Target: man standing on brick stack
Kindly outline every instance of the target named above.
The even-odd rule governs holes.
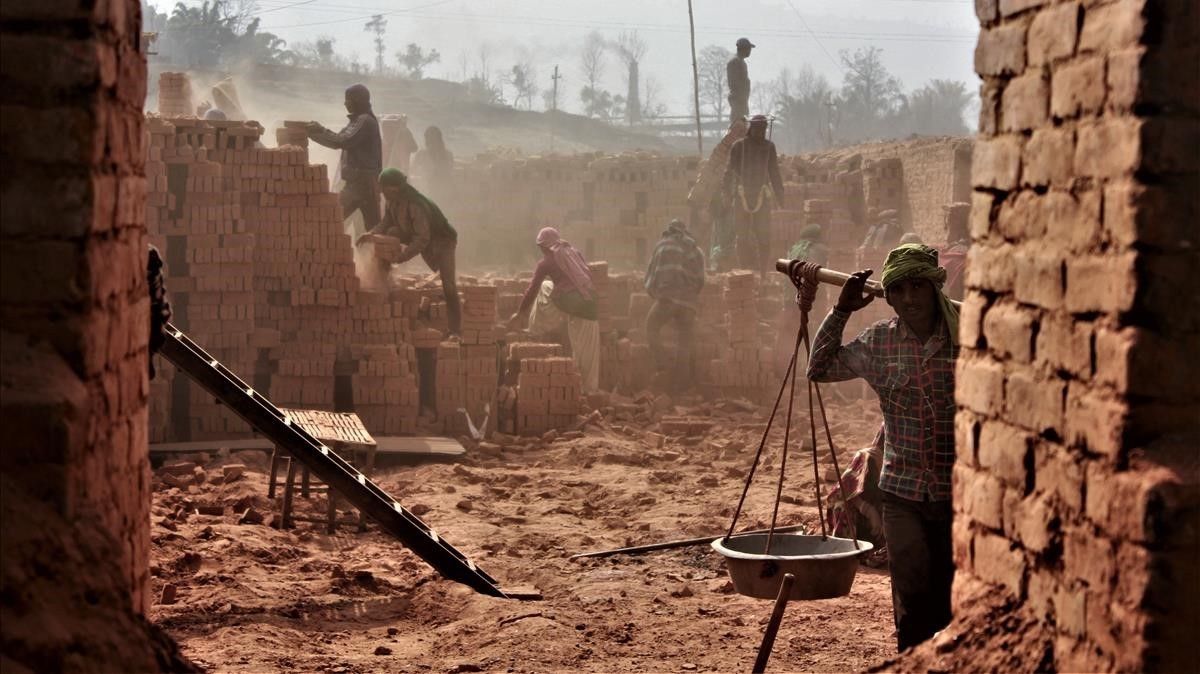
[[[461,336],[461,306],[456,284],[456,257],[457,233],[437,205],[412,186],[402,172],[394,168],[387,168],[379,174],[378,182],[387,203],[381,224],[360,237],[357,242],[367,242],[376,244],[376,256],[385,269],[392,264],[403,264],[420,254],[427,265],[440,276],[447,312],[449,333],[453,337]]]
[[[755,46],[746,37],[738,39],[736,44],[737,54],[727,64],[727,80],[729,91],[728,99],[730,106],[730,121],[735,122],[749,116],[749,101],[751,84],[745,59],[749,58],[751,51]]]
[[[872,325],[847,344],[841,344],[843,330],[851,314],[869,304],[873,297],[863,293],[870,269],[854,273],[842,289],[837,304],[822,323],[814,339],[807,376],[815,382],[837,382],[862,377],[878,394],[885,427],[883,457],[879,486],[883,493],[883,530],[887,541],[899,651],[925,641],[951,621],[950,593],[954,572],[951,542],[951,471],[955,460],[954,429],[955,406],[954,395],[955,360],[958,353],[958,312],[941,290],[947,276],[933,248],[919,244],[905,244],[889,252],[881,276],[887,301],[898,317]]]
[[[668,373],[668,384],[673,390],[680,391],[690,389],[692,366],[691,359],[694,327],[698,308],[698,296],[705,283],[705,260],[701,250],[682,222],[677,219],[670,222],[655,250],[647,270],[644,284],[649,296],[655,300],[646,317],[646,334],[652,356],[659,373]],[[673,323],[676,331],[677,350],[673,367],[669,367],[661,336],[662,328],[668,323]]]
[[[730,151],[730,158],[724,181],[725,193],[732,196],[732,208],[736,233],[736,245],[740,267],[764,274],[774,270],[772,258],[770,220],[772,207],[783,206],[784,188],[780,173],[776,148],[773,142],[766,138],[768,121],[764,115],[755,115],[750,121],[747,136],[734,143]]]
[[[382,143],[379,122],[372,110],[369,90],[364,85],[356,84],[346,89],[344,103],[349,121],[348,125],[336,133],[315,122],[310,122],[307,128],[308,138],[325,147],[342,150],[339,166],[339,171],[344,184],[340,196],[344,219],[361,210],[365,231],[370,231],[380,224],[379,192],[377,179],[382,166]]]

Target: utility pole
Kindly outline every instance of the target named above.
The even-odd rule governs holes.
[[[555,65],[552,77],[553,82],[552,105],[552,110],[557,111],[558,95],[558,83],[561,78],[558,65]]]
[[[688,0],[690,38],[694,85],[694,100],[697,134],[697,138],[699,155],[702,159],[704,155],[701,117],[699,102],[698,70],[695,43],[695,36],[693,6],[692,0]]]

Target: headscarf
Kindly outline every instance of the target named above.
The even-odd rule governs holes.
[[[944,320],[949,330],[952,343],[957,346],[959,318],[957,310],[946,296],[942,289],[947,277],[947,272],[945,268],[938,266],[938,255],[937,250],[926,245],[913,243],[901,245],[890,251],[884,264],[880,280],[885,290],[893,284],[902,280],[915,278],[927,280],[933,284],[937,291],[937,300]]]
[[[587,299],[593,299],[595,295],[589,267],[581,254],[568,242],[562,239],[557,229],[549,226],[539,231],[536,240],[537,245],[551,251],[556,265],[568,278],[577,290]]]
[[[692,238],[685,225],[682,221],[677,218],[669,222],[662,235],[663,237],[672,236],[681,236],[689,238]]]
[[[818,244],[823,230],[819,224],[813,223],[804,227],[799,234],[799,239],[795,245],[793,245],[788,254],[791,259],[807,259],[814,245]]]
[[[372,108],[369,89],[364,84],[356,84],[349,87],[345,90],[345,97],[356,104],[356,111],[352,114],[360,114],[365,113],[375,118]]]

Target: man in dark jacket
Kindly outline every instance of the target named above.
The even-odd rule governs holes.
[[[375,243],[382,263],[387,266],[404,263],[420,254],[430,269],[439,274],[446,304],[450,335],[461,335],[461,307],[455,280],[457,234],[437,205],[412,186],[401,171],[389,167],[381,173],[378,181],[386,201],[386,206],[382,221],[379,226],[363,235],[359,240]]]
[[[766,138],[768,119],[762,115],[756,115],[751,119],[747,136],[739,140],[731,147],[729,164],[725,174],[725,193],[731,195],[739,266],[763,274],[773,271],[771,244],[770,217],[773,206],[783,207],[784,190],[775,144]]]
[[[356,84],[346,89],[344,102],[349,122],[341,131],[335,133],[316,122],[310,122],[307,129],[308,137],[313,141],[325,147],[342,150],[339,169],[344,184],[340,197],[344,219],[357,210],[361,211],[365,230],[370,231],[378,225],[380,220],[379,193],[377,178],[382,167],[382,142],[379,123],[372,110],[369,90],[364,85]]]
[[[646,323],[647,337],[652,356],[660,372],[670,372],[670,383],[679,390],[690,388],[691,361],[694,327],[698,306],[698,296],[705,282],[705,260],[701,250],[682,222],[676,219],[669,224],[655,250],[646,273],[645,286],[648,293],[655,301],[647,316]],[[661,338],[661,330],[668,322],[675,325],[678,347],[673,369],[667,366],[668,360]]]

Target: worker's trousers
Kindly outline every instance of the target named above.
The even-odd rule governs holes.
[[[364,232],[371,232],[380,222],[381,217],[380,204],[380,193],[376,177],[356,175],[347,179],[339,195],[339,201],[343,211],[343,218],[349,218],[356,210],[361,212],[364,226]]]
[[[687,390],[691,384],[693,340],[696,310],[675,302],[660,299],[655,301],[647,315],[646,322],[646,334],[652,358],[658,371],[669,373],[670,383],[675,390]],[[677,349],[673,359],[666,352],[662,337],[662,328],[670,322],[675,326]]]
[[[771,208],[765,203],[757,212],[751,213],[744,210],[739,203],[735,203],[733,210],[735,214],[736,243],[738,264],[739,268],[751,270],[763,275],[773,269],[770,247],[771,241]]]
[[[892,588],[894,617],[898,635],[898,651],[903,651],[926,640],[950,623],[951,617],[950,598],[954,572],[951,532],[952,510],[950,501],[913,501],[884,491],[883,496],[883,526],[887,545]]]

